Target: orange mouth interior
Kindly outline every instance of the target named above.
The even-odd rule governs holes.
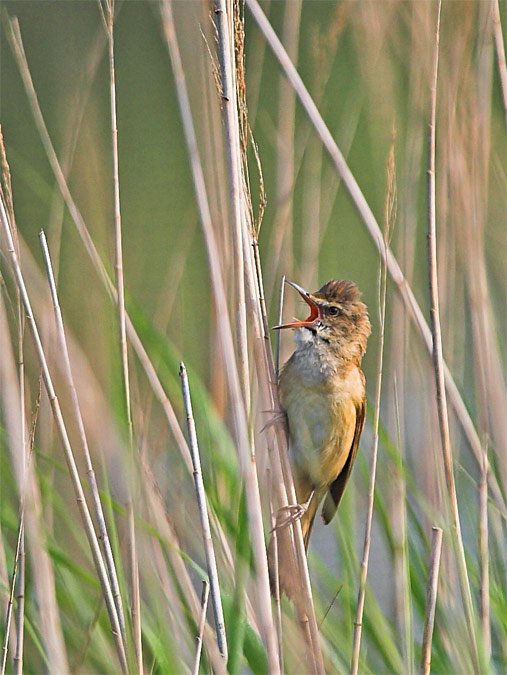
[[[309,297],[309,293],[302,288],[292,282],[286,281],[297,290],[303,299],[310,307],[310,314],[304,321],[297,320],[293,322],[275,326],[274,329],[296,328],[307,327],[313,327],[320,317],[319,306]]]

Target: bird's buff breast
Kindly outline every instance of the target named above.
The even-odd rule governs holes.
[[[358,368],[354,366],[343,371],[332,371],[327,373],[315,363],[308,363],[308,359],[295,358],[288,362],[280,378],[280,391],[281,403],[288,416],[290,440],[290,448],[296,472],[302,477],[306,476],[315,488],[329,486],[340,473],[346,461],[352,445],[356,423],[356,404],[364,398],[364,385]]]

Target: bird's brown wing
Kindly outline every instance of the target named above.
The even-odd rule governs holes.
[[[356,423],[354,435],[350,451],[345,464],[342,470],[330,487],[322,509],[322,517],[325,524],[329,523],[336,512],[338,506],[343,494],[351,473],[353,464],[358,450],[360,437],[364,426],[366,409],[366,399],[356,407]]]

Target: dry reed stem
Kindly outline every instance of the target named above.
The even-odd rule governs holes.
[[[21,674],[23,666],[24,631],[25,573],[24,521],[28,466],[33,448],[34,437],[40,405],[41,395],[41,390],[39,386],[39,392],[35,406],[32,423],[32,428],[29,441],[28,454],[27,450],[24,405],[24,387],[21,378],[19,383],[20,399],[23,404],[20,408],[20,421],[23,425],[21,432],[21,442],[24,450],[23,463],[22,489],[20,493],[20,504],[18,518],[18,533],[14,556],[12,575],[4,628],[4,639],[0,669],[1,675],[5,673],[14,597],[15,591],[17,604],[16,611],[16,635],[13,662],[13,672]],[[20,368],[21,375],[24,368]],[[21,360],[18,365],[22,365]]]
[[[19,511],[17,540],[16,543],[11,580],[4,625],[4,635],[0,667],[0,674],[4,675],[6,667],[10,634],[13,606],[15,590],[17,581],[20,557],[22,553],[21,550],[23,540],[24,526],[24,503],[22,497]],[[19,641],[16,639],[16,655]],[[18,628],[16,621],[16,629]]]
[[[13,238],[4,204],[3,197],[0,201],[0,220],[7,244],[7,248],[15,281],[20,293],[27,320],[32,336],[36,353],[42,372],[42,376],[64,452],[82,521],[89,544],[107,607],[118,656],[122,672],[128,673],[125,649],[121,634],[116,610],[109,582],[91,517],[88,508],[65,424],[54,388],[38,329],[14,246]]]
[[[67,656],[57,602],[54,570],[49,552],[49,544],[43,519],[41,494],[32,463],[23,465],[24,449],[21,442],[19,407],[14,402],[19,399],[19,381],[16,369],[16,360],[13,354],[5,304],[0,295],[0,343],[3,347],[0,351],[0,394],[2,401],[3,418],[8,440],[7,446],[15,476],[18,495],[25,494],[24,527],[31,569],[31,589],[34,599],[34,609],[36,613],[43,649],[43,661],[52,672],[68,672]],[[43,379],[39,376],[39,388]]]
[[[397,632],[405,637],[403,645],[406,654],[413,649],[412,623],[410,577],[408,573],[406,499],[407,485],[403,468],[404,454],[410,437],[407,426],[401,423],[410,409],[411,389],[409,377],[414,367],[411,351],[410,318],[399,298],[393,298],[391,321],[390,353],[389,360],[390,368],[393,373],[393,385],[388,418],[397,420],[395,427],[400,451],[399,468],[395,468],[395,477],[391,485],[390,514],[394,537],[393,566],[394,602]],[[401,187],[404,197],[400,204],[400,220],[403,224],[398,237],[398,254],[408,282],[413,284],[417,236],[415,236],[419,217],[417,205],[424,143],[425,125],[420,115],[408,115],[405,145],[406,151],[400,173]],[[410,33],[410,50],[414,53],[422,53],[421,39],[426,40],[428,15],[428,6],[415,2],[411,6]],[[420,110],[424,95],[425,69],[421,68],[421,59],[412,59],[410,63],[408,100],[411,109]],[[430,475],[435,471],[433,457],[428,453],[425,464]],[[430,489],[434,489],[436,483],[432,482]]]
[[[278,645],[278,653],[279,657],[280,671],[283,672],[284,659],[283,654],[283,633],[282,614],[279,579],[279,562],[278,539],[276,524],[276,516],[273,504],[273,479],[271,470],[268,468],[266,473],[267,477],[267,483],[268,495],[271,517],[271,521],[273,548],[272,572],[273,586],[272,591],[274,599],[276,615],[276,625]]]
[[[6,628],[4,646],[6,654],[10,632],[10,620],[12,608],[12,595],[16,584],[15,646],[13,665],[13,670],[16,675],[21,675],[23,663],[24,634],[25,588],[25,536],[23,520],[24,510],[24,491],[21,497],[18,519],[19,538],[16,546],[11,595],[5,622]],[[19,398],[20,418],[21,445],[23,449],[23,466],[26,466],[28,459],[26,437],[25,392],[24,335],[25,323],[19,291],[16,291],[18,347]],[[10,169],[6,154],[2,130],[0,124],[0,150],[2,170],[3,190],[10,219],[12,226],[16,249],[19,256],[19,242],[14,210]],[[5,660],[2,654],[2,675],[5,670]],[[26,476],[23,476],[23,484],[26,490]],[[38,415],[39,406],[37,405],[35,414]],[[37,403],[40,403],[40,395]],[[17,580],[15,573],[17,568]]]
[[[260,498],[255,459],[251,452],[248,430],[240,379],[234,356],[236,352],[231,330],[225,291],[220,264],[220,258],[211,216],[202,166],[200,158],[187,89],[173,21],[171,2],[164,0],[161,5],[162,21],[176,84],[176,88],[189,155],[198,209],[205,238],[214,300],[217,316],[217,325],[226,368],[227,383],[229,387],[232,412],[235,423],[235,438],[242,471],[244,477],[252,545],[257,569],[256,581],[257,585],[259,614],[263,640],[267,650],[270,672],[279,673],[279,667],[269,589],[269,583]]]
[[[282,275],[280,288],[279,299],[279,307],[277,325],[281,325],[283,322],[283,316],[284,300],[285,286],[286,276]],[[274,365],[276,377],[278,382],[280,370],[280,361],[281,339],[281,331],[278,330],[276,334],[275,362]]]
[[[198,626],[198,633],[196,637],[196,641],[194,659],[192,670],[192,675],[198,675],[202,648],[202,640],[206,621],[206,617],[210,586],[206,580],[203,580],[203,586],[201,600],[201,615]]]
[[[13,672],[17,675],[21,675],[23,671],[24,637],[25,605],[25,576],[26,560],[24,530],[24,522],[21,528],[21,539],[19,549],[19,572],[16,587],[16,599],[17,605],[15,618],[16,632],[16,643],[13,664]]]
[[[25,511],[25,530],[31,564],[32,589],[40,632],[44,649],[44,660],[51,672],[68,672],[67,658],[56,598],[54,571],[48,550],[48,543],[46,538],[42,536],[43,531],[41,495],[33,468],[30,463],[26,472],[22,460],[24,451],[21,441],[19,407],[12,402],[20,399],[18,375],[15,364],[16,360],[12,351],[5,304],[0,295],[0,343],[3,347],[0,351],[0,393],[11,461],[15,474],[18,494],[25,494],[26,498]]]
[[[114,236],[116,303],[118,319],[120,355],[125,410],[128,432],[130,455],[135,465],[134,442],[131,403],[125,304],[125,292],[123,266],[122,236],[118,151],[118,141],[114,49],[114,0],[104,0],[105,9],[102,8],[102,0],[98,2],[103,16],[108,42],[109,71],[110,79],[110,107],[112,142],[114,213]],[[142,675],[143,671],[141,609],[138,554],[136,546],[136,533],[134,507],[134,484],[131,478],[128,487],[127,507],[129,564],[132,601],[131,612],[134,647],[138,672]]]
[[[272,565],[273,565],[272,576],[274,580],[274,587],[273,592],[276,611],[280,668],[283,672],[283,631],[279,576],[279,560],[278,537],[276,526],[276,511],[274,505],[273,496],[274,486],[273,482],[274,478],[273,473],[270,469],[268,477],[268,489],[270,509],[272,516],[272,523],[273,558]],[[280,349],[281,345],[281,331],[277,331],[276,336],[275,359],[274,368],[276,376],[276,381],[278,381],[279,373]],[[279,309],[277,325],[281,325],[283,312],[285,284],[285,275],[283,275],[281,281],[279,301]],[[260,260],[257,246],[255,250],[256,256],[256,271],[259,281],[260,289],[259,293],[262,295],[263,291]],[[261,304],[261,311],[263,319],[265,333],[269,343],[269,330],[267,326],[267,317],[266,306]],[[270,456],[272,457],[273,450],[270,450]],[[274,410],[272,414],[278,414]]]
[[[24,487],[21,497],[19,523],[19,533],[18,544],[16,548],[13,575],[13,582],[12,593],[14,589],[14,573],[19,559],[19,570],[16,588],[16,599],[17,603],[16,616],[16,643],[13,664],[13,672],[20,675],[23,671],[24,630],[25,580],[25,542],[24,515],[28,466],[32,455],[36,428],[42,393],[42,383],[39,378],[39,390],[34,410],[28,444],[26,442],[26,433],[24,405],[24,386],[21,376],[24,380],[24,365],[21,357],[20,362],[20,400],[23,408],[20,412],[20,419],[23,424],[21,438],[25,452],[24,461],[25,465],[23,481]],[[3,662],[1,671],[3,675],[5,666]],[[19,352],[22,358],[22,348]],[[22,338],[20,346],[22,347]]]
[[[465,611],[466,622],[475,666],[478,670],[478,656],[474,625],[474,610],[464,550],[453,469],[453,464],[446,396],[439,304],[436,237],[436,182],[435,178],[436,150],[436,111],[441,9],[442,1],[439,0],[436,29],[431,88],[431,106],[429,130],[428,211],[428,262],[431,306],[430,310],[433,341],[433,360],[436,384],[436,398],[446,481],[452,515],[453,535],[460,587]]]
[[[17,607],[16,614],[16,633],[17,631],[16,647],[13,662],[13,671],[16,675],[20,675],[23,671],[24,634],[24,622],[25,618],[24,614],[25,596],[25,554],[24,531],[23,527],[23,535],[20,543],[19,562],[19,571],[16,594]]]
[[[484,452],[484,459],[480,477],[479,490],[479,553],[480,575],[480,614],[484,645],[484,649],[487,660],[489,661],[491,657],[491,636],[490,613],[490,594],[489,571],[489,555],[488,540],[489,534],[488,511],[488,497],[487,474],[488,469],[487,454],[487,446],[485,443]]]
[[[505,122],[507,127],[507,70],[505,48],[499,5],[499,0],[492,0],[493,18],[493,32],[497,57],[497,62],[502,94],[502,101],[504,110]]]
[[[9,610],[10,594],[10,585],[4,546],[5,538],[2,530],[0,526],[0,537],[2,542],[2,546],[0,546],[0,578],[1,600],[1,616],[6,618],[3,625],[4,633],[4,640],[7,632],[9,636],[9,644],[13,654],[15,651],[16,645],[15,624],[11,630],[7,630],[7,618]],[[9,647],[2,646],[3,651]]]
[[[115,69],[114,56],[114,0],[106,0],[107,9],[106,14],[106,26],[109,50],[110,96],[110,104],[112,143],[114,210],[114,239],[115,261],[115,278],[117,294],[117,305],[120,347],[125,404],[130,444],[133,446],[133,436],[127,344],[126,331],[125,304],[125,292],[123,268],[122,235],[118,154],[118,139],[116,101]]]
[[[125,302],[125,283],[123,273],[122,227],[121,221],[120,184],[118,166],[118,130],[116,110],[116,80],[114,60],[114,0],[104,0],[105,8],[102,7],[102,0],[98,0],[103,19],[108,42],[109,78],[113,171],[114,227],[114,261],[116,293],[116,308],[118,316],[119,343],[124,400],[130,453],[134,462],[134,432],[132,424],[132,408],[130,390]],[[132,602],[131,613],[137,669],[139,673],[143,674],[143,649],[141,625],[141,597],[139,583],[139,564],[136,543],[136,531],[134,509],[134,487],[132,479],[128,487],[127,520],[128,524],[127,531]]]
[[[385,259],[380,257],[378,286],[379,292],[379,323],[380,327],[378,353],[378,362],[376,386],[373,431],[373,445],[370,472],[367,511],[357,604],[354,625],[352,657],[350,671],[352,675],[358,675],[362,627],[370,549],[371,543],[371,531],[373,515],[377,460],[379,439],[380,408],[382,388],[386,308],[387,274]],[[385,216],[384,247],[388,247],[389,233],[393,225],[392,219],[395,215],[396,191],[394,161],[394,133],[387,164],[387,186]]]
[[[206,558],[213,609],[215,618],[218,647],[224,659],[227,660],[228,654],[225,626],[216,561],[209,520],[206,495],[203,481],[197,436],[191,401],[187,372],[184,363],[180,363],[180,368],[179,372],[186,416],[190,450],[192,458],[194,480],[201,523],[203,542]]]
[[[4,636],[4,643],[2,646],[2,651],[8,651],[9,645],[5,645],[5,639],[7,635],[12,652],[13,654],[16,649],[16,628],[14,625],[13,630],[7,629],[10,598],[10,591],[11,585],[9,582],[9,574],[7,570],[7,561],[5,557],[5,549],[3,544],[5,540],[4,534],[0,525],[0,537],[2,537],[2,546],[0,546],[0,571],[1,607],[1,616],[6,617],[3,624]]]
[[[248,438],[249,454],[248,474],[251,478],[246,487],[247,498],[250,502],[249,508],[254,517],[254,528],[256,543],[253,555],[264,564],[265,552],[261,505],[256,462],[256,452],[251,410],[250,380],[246,321],[244,237],[253,218],[249,189],[248,167],[245,159],[247,138],[244,128],[247,124],[243,62],[244,34],[238,6],[233,0],[216,0],[213,5],[214,18],[212,22],[216,32],[219,70],[221,109],[229,190],[227,195],[230,206],[232,239],[232,263],[236,289],[235,319],[236,329],[237,367],[244,400],[244,415],[247,422],[249,434]],[[265,616],[266,622],[273,626],[269,592],[265,579],[262,574],[258,580],[260,592],[259,597],[261,611]],[[274,660],[274,642],[271,627],[265,638],[269,659]],[[224,352],[224,362],[233,355],[231,351],[229,358]]]
[[[470,176],[464,176],[472,181],[469,188],[462,188],[463,181],[457,178],[460,188],[467,194],[470,207],[463,205],[463,218],[470,222],[465,242],[470,248],[465,252],[473,262],[466,277],[467,289],[472,305],[471,319],[475,359],[475,374],[478,391],[478,424],[481,440],[487,439],[488,446],[498,448],[507,448],[507,426],[505,422],[505,411],[507,403],[503,374],[501,347],[496,336],[497,328],[502,329],[495,310],[489,280],[489,262],[485,246],[490,229],[488,185],[490,180],[489,160],[495,151],[491,146],[493,90],[493,55],[494,7],[488,3],[480,6],[480,36],[484,35],[484,46],[477,55],[475,104],[478,110],[470,130],[470,122],[466,123],[461,133],[466,155],[477,158],[473,163],[465,162]],[[496,451],[495,460],[499,460],[495,472],[500,481],[507,481],[507,467],[505,453]],[[449,147],[450,156],[455,158],[455,143]],[[472,218],[465,212],[469,209],[473,214]],[[458,234],[457,241],[461,243],[462,239]]]
[[[443,530],[437,527],[432,527],[432,531],[430,555],[428,579],[427,583],[425,612],[423,634],[421,661],[421,675],[430,675],[432,641],[437,595]]]
[[[395,376],[394,381],[394,391],[397,437],[397,442],[400,452],[399,465],[396,470],[393,485],[397,501],[395,512],[398,522],[399,533],[395,546],[394,574],[399,576],[395,581],[397,585],[396,608],[399,628],[403,635],[404,639],[402,647],[407,669],[411,674],[414,670],[413,635],[412,604],[412,596],[410,580],[409,548],[407,531],[406,496],[406,482],[403,463],[403,448],[401,432],[400,409],[397,381]]]
[[[232,16],[227,12],[226,0],[215,0],[213,4],[214,20],[217,32],[218,59],[220,68],[221,96],[221,104],[229,189],[228,193],[231,224],[235,294],[236,339],[238,368],[247,417],[250,413],[250,396],[247,333],[242,235],[243,201],[243,184],[241,166],[241,152],[239,142],[239,127],[236,91],[236,76],[232,22]]]
[[[117,572],[97,483],[87,439],[82,415],[72,370],[63,320],[50,253],[44,231],[42,229],[39,236],[48,279],[55,317],[55,321],[60,353],[62,358],[63,370],[66,379],[73,411],[77,426],[80,443],[86,466],[86,472],[92,498],[92,502],[98,526],[99,540],[102,546],[106,566],[111,585],[111,589],[118,615],[123,640],[126,644],[126,635],[125,622]]]
[[[296,69],[288,57],[284,48],[256,0],[245,0],[258,26],[268,42],[273,52],[298,95],[299,99],[328,153],[379,252],[385,260],[389,274],[407,309],[409,315],[422,337],[430,354],[432,353],[432,338],[431,331],[427,323],[411,288],[390,248],[385,249],[381,231],[373,213],[338,147]],[[473,422],[448,367],[444,362],[445,385],[451,402],[479,466],[482,462],[482,446]],[[507,507],[496,478],[493,472],[488,472],[488,478],[492,495],[501,513],[507,517]]]

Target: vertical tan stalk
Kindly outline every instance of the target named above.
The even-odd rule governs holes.
[[[24,622],[25,616],[24,612],[25,600],[25,551],[24,528],[24,523],[22,526],[22,537],[20,542],[19,557],[19,572],[17,584],[16,595],[17,608],[16,613],[16,646],[14,655],[13,672],[17,675],[21,675],[23,671],[24,630]]]
[[[410,584],[410,571],[406,505],[406,481],[403,463],[403,450],[401,430],[399,397],[396,376],[394,382],[394,407],[396,416],[397,438],[397,443],[399,450],[398,464],[395,469],[395,476],[393,482],[393,492],[396,497],[396,501],[393,505],[392,516],[396,517],[398,531],[394,544],[394,574],[398,577],[395,581],[397,594],[396,601],[396,611],[399,615],[397,626],[403,636],[403,655],[405,659],[406,671],[412,673],[414,669],[412,601],[412,594]]]
[[[257,0],[245,0],[251,13],[296,92],[302,105],[328,153],[358,212],[380,254],[385,260],[389,274],[407,309],[411,319],[421,335],[428,350],[432,354],[432,337],[431,332],[413,292],[389,246],[385,247],[381,231],[374,215],[360,188],[302,80],[261,8]],[[482,447],[478,434],[449,369],[444,361],[444,377],[449,397],[480,468],[482,462]],[[502,513],[507,516],[507,508],[496,478],[493,472],[488,472],[491,493]]]
[[[182,362],[179,371],[187,423],[190,450],[192,455],[193,473],[199,511],[210,586],[216,626],[218,647],[224,659],[227,660],[228,654],[225,626],[216,561],[209,520],[206,495],[202,475],[200,457],[195,424],[192,407],[188,378],[185,366]]]
[[[442,529],[437,527],[432,527],[432,534],[429,567],[426,596],[426,602],[423,635],[421,662],[421,674],[426,675],[430,674],[432,640],[437,596],[439,572],[442,542]]]
[[[5,555],[4,545],[0,546],[0,577],[1,599],[1,616],[5,618],[3,625],[4,633],[4,642],[2,646],[2,652],[6,652],[9,646],[14,653],[16,646],[16,639],[15,630],[8,629],[10,605],[12,603],[10,595],[10,588],[9,577]],[[3,534],[1,527],[0,526],[0,538]],[[8,638],[9,644],[6,643]],[[2,653],[2,660],[4,658]]]
[[[14,587],[16,583],[16,619],[14,665],[14,672],[18,675],[22,672],[24,639],[25,574],[25,544],[24,521],[24,507],[26,483],[26,478],[24,474],[22,478],[23,491],[20,497],[19,521],[18,525],[19,533],[15,556],[11,594],[5,623],[4,652],[6,656],[10,632],[10,627]],[[25,410],[25,377],[24,354],[24,335],[25,323],[19,290],[16,295],[18,342],[18,365],[20,424],[21,445],[23,450],[23,470],[26,471],[27,459],[26,419]],[[10,168],[7,159],[2,130],[0,124],[0,152],[2,171],[3,187],[17,253],[19,257],[19,244],[14,212]],[[5,669],[5,661],[4,654],[2,654],[2,675]]]
[[[4,675],[6,666],[7,648],[9,636],[14,593],[16,593],[16,641],[13,659],[13,672],[20,675],[23,671],[24,627],[25,581],[25,518],[26,492],[28,483],[29,465],[33,448],[34,439],[41,398],[41,383],[39,379],[39,391],[34,411],[29,442],[27,443],[26,417],[24,410],[20,410],[20,420],[26,426],[20,430],[23,452],[23,459],[22,488],[20,492],[20,505],[18,517],[18,534],[13,566],[11,590],[9,598],[9,604],[6,618],[2,662],[0,672]],[[24,392],[24,386],[20,382],[19,393]]]
[[[39,235],[52,299],[60,353],[62,358],[65,375],[70,392],[70,396],[74,414],[77,424],[81,448],[85,461],[88,480],[94,510],[97,521],[99,534],[99,541],[101,542],[114,600],[118,615],[123,640],[126,642],[126,632],[122,601],[120,593],[118,578],[112,550],[95,474],[90,454],[80,406],[71,366],[64,326],[49,250],[44,231],[42,229]]]
[[[255,459],[251,452],[246,415],[239,374],[234,356],[236,352],[232,335],[223,279],[219,264],[220,258],[211,216],[202,166],[200,158],[190,104],[173,21],[171,2],[164,0],[161,5],[163,26],[175,79],[178,98],[189,155],[197,203],[206,243],[213,295],[217,314],[217,324],[226,367],[226,374],[235,426],[235,435],[244,481],[252,543],[257,571],[256,576],[259,612],[262,635],[266,648],[270,672],[279,674],[278,654],[270,600],[269,583],[260,498]]]
[[[273,568],[271,572],[274,582],[273,594],[275,603],[277,624],[279,657],[281,670],[283,670],[283,631],[279,576],[279,559],[278,536],[276,526],[276,515],[275,502],[273,498],[275,483],[274,470],[270,469],[268,479],[268,488],[270,508],[272,516],[272,523],[273,559],[272,564]],[[274,371],[277,383],[279,376],[280,351],[281,347],[281,331],[277,331],[276,336],[275,356]],[[283,313],[285,286],[285,275],[282,275],[279,300],[279,309],[277,325],[281,325]],[[261,310],[265,327],[265,334],[268,342],[269,350],[269,354],[271,354],[271,348],[269,344],[269,330],[267,324],[266,306],[261,304]],[[256,272],[260,287],[263,293],[260,261],[259,256],[256,254]],[[285,489],[283,496],[286,500],[287,495]],[[277,415],[278,411],[273,410],[273,415]],[[258,248],[254,251],[258,254]],[[273,456],[273,450],[270,455]]]
[[[250,412],[250,401],[247,332],[244,275],[244,263],[242,239],[243,198],[241,168],[241,155],[239,141],[239,127],[237,106],[233,32],[232,25],[232,12],[228,12],[226,0],[215,0],[213,7],[217,32],[218,53],[221,79],[221,87],[222,117],[223,121],[229,185],[229,194],[235,286],[236,306],[236,339],[238,359],[238,367],[247,414]]]
[[[11,628],[12,614],[14,601],[15,589],[19,587],[18,580],[18,576],[20,573],[20,557],[22,553],[22,544],[24,533],[24,496],[22,493],[19,512],[18,525],[18,531],[11,578],[10,591],[8,600],[4,626],[4,640],[3,640],[0,670],[1,675],[4,675],[7,663],[8,647]],[[15,663],[18,650],[19,641],[17,638],[16,643],[16,650],[14,660]]]
[[[196,637],[196,642],[194,660],[192,671],[192,675],[198,675],[199,671],[200,658],[202,649],[202,642],[206,620],[206,616],[209,594],[209,583],[205,580],[203,583],[203,587],[201,599],[201,615],[198,627],[198,633]]]
[[[282,614],[279,579],[279,558],[278,539],[276,527],[276,512],[274,508],[273,496],[273,477],[272,472],[268,467],[267,474],[267,484],[270,509],[272,515],[271,519],[273,550],[272,571],[271,569],[272,579],[272,592],[274,599],[276,618],[276,623],[278,646],[280,669],[283,673],[284,658],[283,653],[283,633]]]
[[[285,275],[282,275],[281,282],[279,300],[279,309],[277,325],[281,325],[283,321],[284,293],[285,295],[285,282],[286,278]],[[276,334],[275,362],[274,364],[277,381],[279,376],[280,366],[281,333],[279,329]]]
[[[64,452],[75,493],[78,507],[80,512],[107,607],[122,672],[127,672],[127,661],[116,609],[99,545],[85,498],[71,445],[55,391],[37,326],[32,310],[31,305],[17,257],[5,207],[3,197],[0,201],[0,224],[7,242],[7,249],[10,259],[14,278],[20,293],[26,316],[27,322],[31,331],[36,353],[42,372],[42,376]]]
[[[480,513],[479,530],[479,550],[480,572],[480,612],[485,654],[488,661],[491,657],[491,640],[489,582],[489,559],[488,538],[489,534],[488,511],[488,497],[487,474],[488,469],[487,452],[487,446],[484,449],[484,459],[480,478],[479,491],[479,509]]]
[[[36,424],[40,407],[41,393],[41,383],[39,379],[39,392],[35,406],[30,437],[27,443],[26,419],[24,401],[24,364],[23,353],[24,331],[24,317],[23,317],[20,331],[19,350],[20,399],[21,441],[24,452],[23,459],[23,489],[21,495],[19,521],[18,543],[16,548],[13,575],[13,582],[12,593],[14,589],[14,577],[17,563],[19,567],[18,577],[16,585],[16,599],[17,603],[16,618],[16,643],[13,664],[13,672],[17,675],[21,675],[23,671],[23,664],[25,604],[25,565],[26,561],[25,546],[25,525],[24,521],[28,472],[34,440]],[[18,320],[20,320],[22,311],[20,296],[18,292]],[[2,675],[3,675],[6,663],[2,663]],[[19,253],[19,241],[17,244]]]
[[[132,459],[134,459],[134,445],[131,404],[127,341],[126,336],[126,322],[122,243],[122,232],[118,156],[118,141],[116,99],[114,48],[114,0],[105,0],[104,16],[109,48],[110,102],[112,141],[114,211],[115,270],[116,300],[118,317],[119,337],[126,418],[128,427],[129,446]],[[141,612],[138,559],[136,545],[136,535],[134,505],[134,482],[130,480],[127,509],[129,548],[129,565],[130,569],[132,602],[131,613],[135,654],[139,673],[143,673]]]
[[[129,432],[129,437],[132,444],[132,423],[130,389],[128,362],[128,353],[126,335],[125,298],[123,266],[122,235],[118,156],[118,139],[116,101],[114,48],[114,0],[106,0],[106,22],[109,51],[110,93],[110,103],[112,142],[114,214],[115,281],[117,293],[117,304],[120,348],[122,367],[122,372],[125,400],[125,407]]]
[[[6,310],[2,294],[0,298],[0,343],[3,347],[0,351],[0,395],[2,402],[3,417],[8,440],[7,445],[16,479],[18,494],[25,494],[24,525],[31,564],[32,591],[35,601],[35,614],[44,650],[44,657],[47,661],[50,672],[67,673],[69,670],[56,596],[54,572],[51,558],[48,552],[48,541],[43,535],[42,509],[41,496],[33,467],[29,464],[27,468],[22,465],[23,449],[21,442],[19,406],[11,404],[19,398],[19,381],[12,350]],[[24,485],[26,479],[26,490]]]
[[[453,529],[453,536],[459,580],[474,665],[479,671],[477,647],[474,626],[474,610],[466,564],[454,477],[446,394],[441,329],[439,307],[437,261],[436,238],[436,178],[435,174],[436,152],[436,110],[441,8],[442,1],[439,0],[437,19],[431,88],[431,106],[429,130],[428,211],[428,261],[430,288],[430,311],[433,346],[432,350],[436,384],[436,397],[445,475],[450,505]]]
[[[25,548],[25,538],[23,504],[21,510],[19,525],[20,534],[19,547],[19,570],[16,588],[16,598],[17,602],[16,613],[16,646],[14,656],[13,670],[16,675],[21,675],[23,670],[24,630],[25,608],[25,565],[26,561]],[[24,453],[23,464],[26,470],[28,459],[26,432],[25,405],[25,378],[24,355],[24,327],[25,321],[22,309],[21,300],[18,291],[17,297],[18,331],[18,362],[20,390],[19,404],[20,406],[21,440]],[[8,190],[11,195],[10,200],[12,204],[12,195],[9,182]],[[23,479],[23,483],[26,487],[26,475]],[[19,254],[19,242],[18,244],[18,256]]]
[[[371,530],[373,514],[379,434],[380,409],[382,386],[386,306],[387,276],[386,264],[381,257],[379,269],[379,322],[380,328],[378,354],[378,363],[376,387],[373,433],[373,444],[368,495],[368,502],[358,596],[354,626],[352,656],[350,673],[354,675],[358,674],[363,617],[371,540]],[[394,161],[394,136],[392,143],[387,164],[387,187],[385,213],[385,222],[384,245],[388,246],[389,233],[395,211],[396,199],[396,191]]]

